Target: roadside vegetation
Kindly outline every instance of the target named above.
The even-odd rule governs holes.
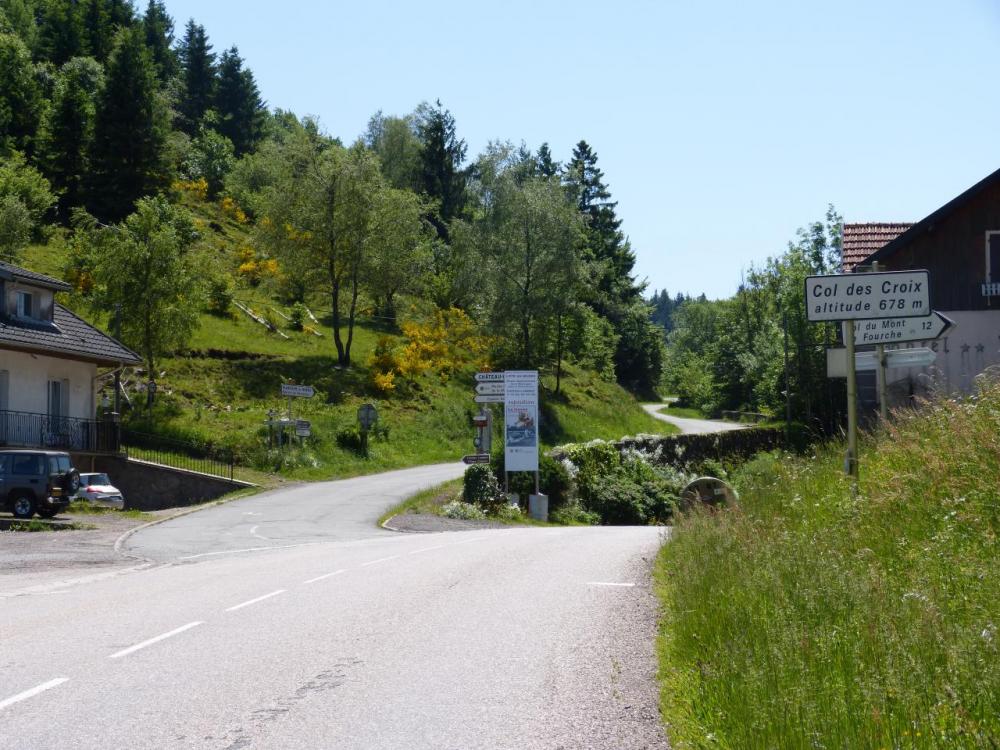
[[[709,419],[711,417],[698,408],[678,406],[672,403],[660,408],[658,411],[663,414],[682,418],[699,419]]]
[[[997,566],[1000,519],[1000,385],[988,384],[975,397],[937,400],[916,411],[899,412],[864,443],[860,492],[855,496],[843,474],[840,445],[829,445],[810,457],[764,454],[735,472],[733,480],[742,497],[739,509],[690,513],[676,522],[671,543],[664,546],[657,565],[657,585],[664,607],[659,641],[663,715],[674,748],[880,748],[997,747],[1000,742],[1000,577]]]

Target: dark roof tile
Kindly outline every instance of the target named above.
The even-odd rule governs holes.
[[[72,287],[67,283],[49,276],[28,270],[0,260],[0,278],[13,279],[22,281],[39,286],[58,291],[69,291]]]
[[[0,317],[0,350],[4,348],[45,353],[107,365],[124,364],[137,364],[142,361],[137,354],[89,324],[61,305],[54,304],[53,325],[42,322],[25,324],[21,321]]]
[[[866,223],[844,224],[843,231],[842,271],[851,272],[856,265],[863,261],[910,228],[913,224],[896,222],[879,222],[875,223]]]

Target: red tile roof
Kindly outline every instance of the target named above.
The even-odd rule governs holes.
[[[868,223],[844,224],[843,231],[843,245],[842,264],[844,272],[850,272],[856,265],[876,252],[911,227],[913,223],[894,223]]]

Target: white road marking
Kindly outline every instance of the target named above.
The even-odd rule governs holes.
[[[212,556],[216,556],[270,550],[294,548],[322,544],[325,542],[307,542],[287,545],[276,545],[211,552],[179,557],[178,560],[189,560]]]
[[[281,594],[287,590],[285,589],[280,589],[264,595],[250,600],[226,609],[225,612],[232,612],[251,605]]]
[[[407,554],[416,554],[428,551],[441,549],[448,545],[437,545],[435,546],[427,547],[412,551]]]
[[[262,540],[269,541],[270,539],[256,533],[260,525],[256,525],[250,529],[250,535],[254,537]]]
[[[35,696],[45,691],[67,682],[69,678],[62,677],[54,679],[6,699],[0,702],[0,710],[19,702]]]
[[[628,582],[593,582],[587,582],[587,585],[596,586],[623,587],[633,587],[637,584]]]
[[[363,562],[362,567],[373,565],[395,559],[399,557],[397,554],[392,556],[386,557],[364,563]]]
[[[109,658],[116,659],[127,655],[181,633],[198,626],[204,624],[204,621],[196,621],[187,624],[176,629],[160,635],[110,655]]]
[[[346,572],[345,568],[333,572],[318,576],[314,578],[304,581],[302,585],[309,584],[335,576]]]

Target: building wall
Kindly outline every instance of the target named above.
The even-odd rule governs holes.
[[[94,379],[98,370],[94,364],[33,354],[0,350],[0,372],[5,371],[7,383],[6,410],[46,414],[48,409],[48,381],[53,380],[64,380],[69,382],[68,417],[90,419],[95,417]],[[0,393],[0,407],[5,403],[4,394]]]
[[[1000,183],[987,189],[960,207],[953,210],[936,224],[925,229],[903,248],[884,261],[885,270],[900,270],[925,268],[930,271],[931,305],[936,311],[1000,309],[1000,297],[983,298],[980,285],[986,280],[986,230],[1000,231]]]
[[[937,359],[931,366],[920,368],[901,368],[888,370],[888,382],[890,386],[890,401],[894,406],[907,401],[911,395],[926,395],[932,391],[948,393],[972,393],[975,389],[975,377],[988,368],[1000,365],[1000,310],[968,311],[959,310],[942,312],[957,324],[947,335],[935,341],[919,342],[891,348],[905,348],[928,347],[937,352]]]

